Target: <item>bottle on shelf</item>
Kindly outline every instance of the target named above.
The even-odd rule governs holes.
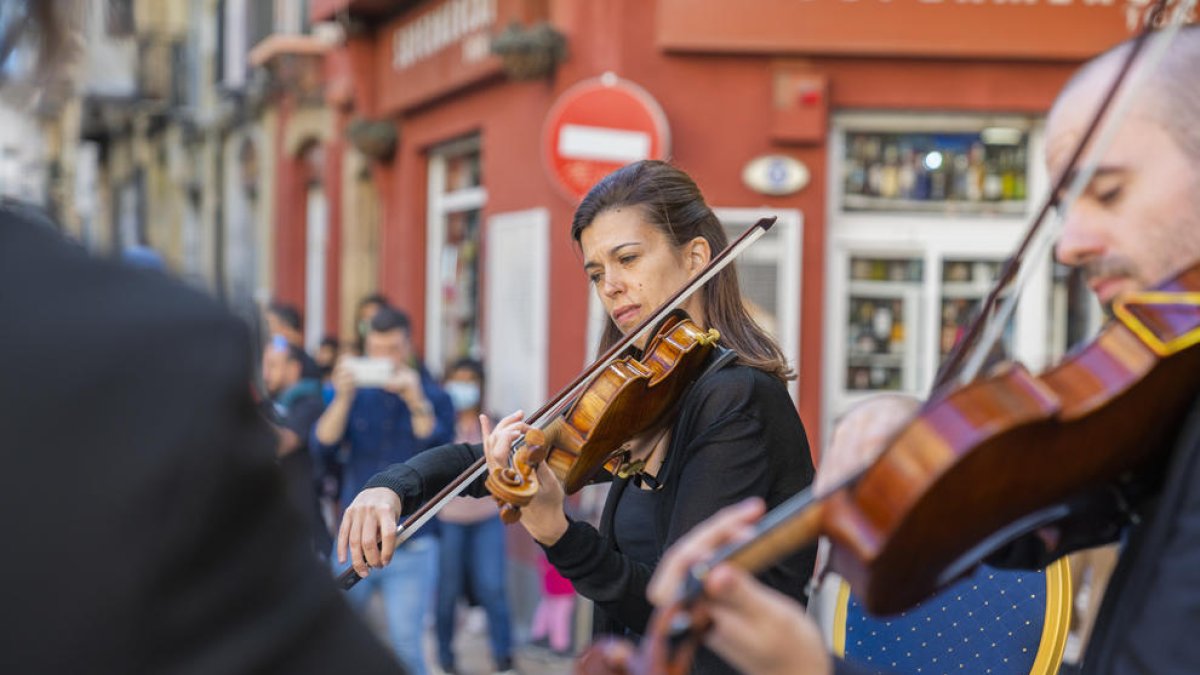
[[[1011,149],[1005,149],[1001,154],[1001,198],[1006,201],[1010,201],[1015,199],[1016,170],[1015,165],[1015,150]]]
[[[894,354],[902,353],[904,349],[905,333],[904,323],[901,315],[897,310],[892,325],[889,346],[890,351]],[[899,301],[897,301],[896,305],[899,305]]]
[[[847,194],[860,195],[864,193],[866,188],[866,172],[864,152],[865,141],[861,135],[855,135],[849,145],[846,159],[845,184]]]
[[[1026,178],[1027,164],[1025,147],[1023,145],[1018,147],[1015,151],[1014,164],[1014,177],[1013,200],[1025,200],[1026,196]]]
[[[916,173],[917,155],[909,144],[901,144],[898,183],[898,196],[903,199],[914,199],[916,190]]]
[[[983,198],[987,201],[997,201],[1001,199],[1003,195],[1003,184],[997,156],[994,154],[985,160],[985,174],[983,188]]]
[[[880,153],[881,139],[877,136],[869,136],[866,141],[866,157],[865,161],[867,182],[865,193],[870,196],[877,196],[881,195],[882,169]]]
[[[889,143],[886,147],[884,153],[884,162],[881,171],[879,196],[889,199],[894,199],[900,196],[900,179],[899,152],[895,143]]]
[[[986,169],[985,164],[985,150],[982,143],[976,141],[969,150],[967,191],[963,198],[975,202],[983,199]]]

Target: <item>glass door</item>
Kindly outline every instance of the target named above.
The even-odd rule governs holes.
[[[959,342],[978,312],[981,304],[997,280],[1002,267],[1003,261],[974,258],[947,258],[942,260],[939,315],[940,321],[938,336],[939,349],[938,364],[939,368],[955,345]],[[1010,318],[1003,334],[1000,355],[1007,357],[1013,353],[1013,318]]]
[[[844,337],[845,356],[843,386],[847,395],[872,391],[913,391],[918,385],[919,364],[918,337],[919,331],[920,299],[924,277],[924,262],[918,257],[884,257],[852,256],[849,261],[849,274]]]

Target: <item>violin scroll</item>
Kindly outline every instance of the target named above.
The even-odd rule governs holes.
[[[505,524],[515,524],[520,518],[520,508],[528,504],[540,489],[536,473],[538,467],[546,458],[548,447],[544,433],[538,429],[532,429],[526,433],[523,445],[512,455],[511,466],[494,468],[490,471],[485,484],[500,506],[500,517]]]

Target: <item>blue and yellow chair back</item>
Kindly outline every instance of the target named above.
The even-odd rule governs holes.
[[[1058,672],[1069,629],[1072,598],[1069,568],[1065,558],[1040,571],[1010,571],[979,567],[975,572],[926,602],[897,616],[881,618],[868,615],[844,580],[834,577],[835,596],[826,635],[835,654],[866,668],[877,668],[880,672],[931,675],[939,673],[975,673],[987,675],[1049,675]],[[829,588],[831,578],[822,585]]]

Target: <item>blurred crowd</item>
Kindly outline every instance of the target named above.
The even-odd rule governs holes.
[[[370,294],[356,304],[356,338],[347,342],[326,335],[312,355],[304,349],[304,318],[296,307],[278,300],[265,307],[260,392],[263,413],[276,429],[278,461],[294,508],[304,515],[310,529],[313,553],[340,573],[335,541],[342,509],[376,471],[433,447],[452,442],[477,443],[482,440],[480,415],[487,410],[483,399],[485,368],[482,362],[466,357],[450,364],[440,379],[434,377],[415,354],[409,316],[381,294]],[[493,500],[456,497],[399,549],[390,565],[373,573],[348,593],[353,604],[368,614],[412,672],[460,673],[455,637],[462,632],[485,632],[494,673],[514,672],[514,633],[527,634],[529,647],[566,668],[574,651],[575,593],[570,583],[542,558],[537,562],[542,594],[528,626],[515,627],[507,573],[506,533]],[[430,655],[425,647],[430,631],[437,645]]]

